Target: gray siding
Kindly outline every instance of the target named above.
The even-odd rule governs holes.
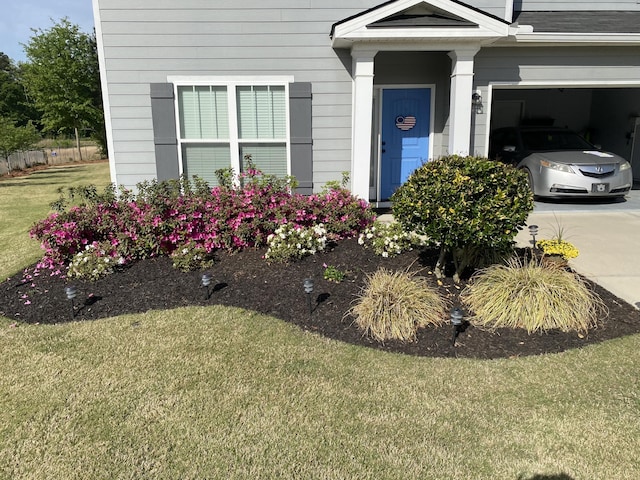
[[[560,1],[548,0],[514,0],[514,10],[519,11],[564,11],[569,10],[580,11],[597,10],[601,11],[605,10],[618,11],[636,11],[640,10],[640,2],[636,0],[564,0]]]
[[[178,3],[171,0],[141,0],[134,2],[119,0],[99,0],[104,58],[107,72],[108,92],[114,144],[112,155],[116,164],[118,184],[131,187],[138,182],[156,176],[156,170],[149,84],[166,82],[168,76],[265,75],[293,75],[296,82],[312,82],[313,99],[314,179],[316,191],[327,181],[340,179],[340,172],[350,169],[351,129],[351,93],[350,60],[345,65],[331,47],[329,33],[333,23],[368,9],[382,2],[367,0],[278,0],[265,1],[207,0],[186,0]]]
[[[318,78],[315,74],[332,54],[328,36],[331,22],[287,21],[287,17],[295,18],[294,13],[310,7],[312,2],[294,0],[270,2],[271,8],[264,8],[264,2],[246,2],[244,7],[233,2],[216,0],[215,5],[208,1],[191,0],[178,4],[172,1],[139,1],[134,3],[117,0],[100,0],[101,25],[114,144],[112,155],[117,166],[117,184],[128,186],[155,176],[156,171],[149,83],[164,83],[170,75],[241,75],[292,74],[300,81]],[[333,83],[333,88],[350,86],[343,72],[335,71],[322,75],[318,81]],[[319,18],[327,17],[327,13],[320,12]]]
[[[351,93],[350,54],[331,49],[329,34],[332,24],[382,4],[382,0],[217,0],[185,0],[178,2],[171,0],[95,0],[99,5],[100,27],[106,70],[107,90],[112,126],[114,149],[110,152],[117,169],[116,183],[129,187],[156,175],[154,138],[149,84],[166,82],[168,76],[261,75],[293,75],[296,82],[311,82],[313,95],[313,127],[314,189],[318,189],[327,181],[340,179],[340,172],[350,169],[351,135]],[[504,19],[506,0],[469,0],[467,4]],[[443,116],[447,114],[440,106],[447,105],[448,85],[437,89],[438,100],[437,111]],[[442,131],[447,131],[443,117],[436,119]],[[446,135],[441,139],[446,145]]]
[[[507,4],[507,0],[472,0],[464,1],[462,2],[475,8],[502,19],[506,19],[508,20],[511,13],[506,11]]]

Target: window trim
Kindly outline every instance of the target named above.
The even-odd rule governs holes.
[[[285,110],[285,135],[286,167],[287,175],[291,175],[291,138],[289,85],[294,82],[294,76],[169,76],[167,82],[173,84],[175,111],[175,118],[179,174],[184,175],[183,144],[197,144],[228,143],[217,139],[190,139],[182,138],[181,131],[179,98],[178,91],[179,87],[200,86],[225,86],[227,90],[227,99],[229,130],[229,142],[231,162],[230,166],[236,176],[241,173],[242,159],[240,155],[241,144],[262,143],[282,143],[281,139],[240,139],[237,110],[237,86],[284,86]]]

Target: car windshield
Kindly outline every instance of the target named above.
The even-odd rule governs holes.
[[[525,149],[531,151],[569,150],[587,150],[595,148],[574,132],[568,131],[547,131],[541,130],[539,131],[528,131],[522,132],[522,139]]]

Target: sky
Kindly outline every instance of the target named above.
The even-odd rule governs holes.
[[[31,29],[41,29],[46,30],[66,16],[71,23],[78,25],[83,32],[92,34],[94,26],[92,4],[92,0],[0,0],[0,51],[6,54],[16,63],[26,61],[24,50],[21,44],[26,44],[34,34]]]

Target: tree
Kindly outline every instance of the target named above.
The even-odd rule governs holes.
[[[12,119],[19,125],[25,126],[29,120],[37,120],[40,116],[29,100],[20,79],[20,67],[16,67],[12,60],[5,54],[0,51],[0,116]]]
[[[34,100],[36,107],[42,111],[42,123],[45,130],[57,132],[74,132],[78,149],[80,152],[80,130],[91,129],[101,134],[104,129],[104,120],[101,97],[99,69],[95,36],[81,32],[78,26],[64,18],[47,30],[33,30],[34,34],[25,46],[25,50],[28,61],[23,67],[23,81],[28,93]]]
[[[12,120],[4,117],[0,117],[0,154],[5,160],[6,158],[9,174],[11,171],[10,155],[16,152],[30,149],[37,143],[40,137],[33,124],[29,122],[24,126],[16,126]]]

